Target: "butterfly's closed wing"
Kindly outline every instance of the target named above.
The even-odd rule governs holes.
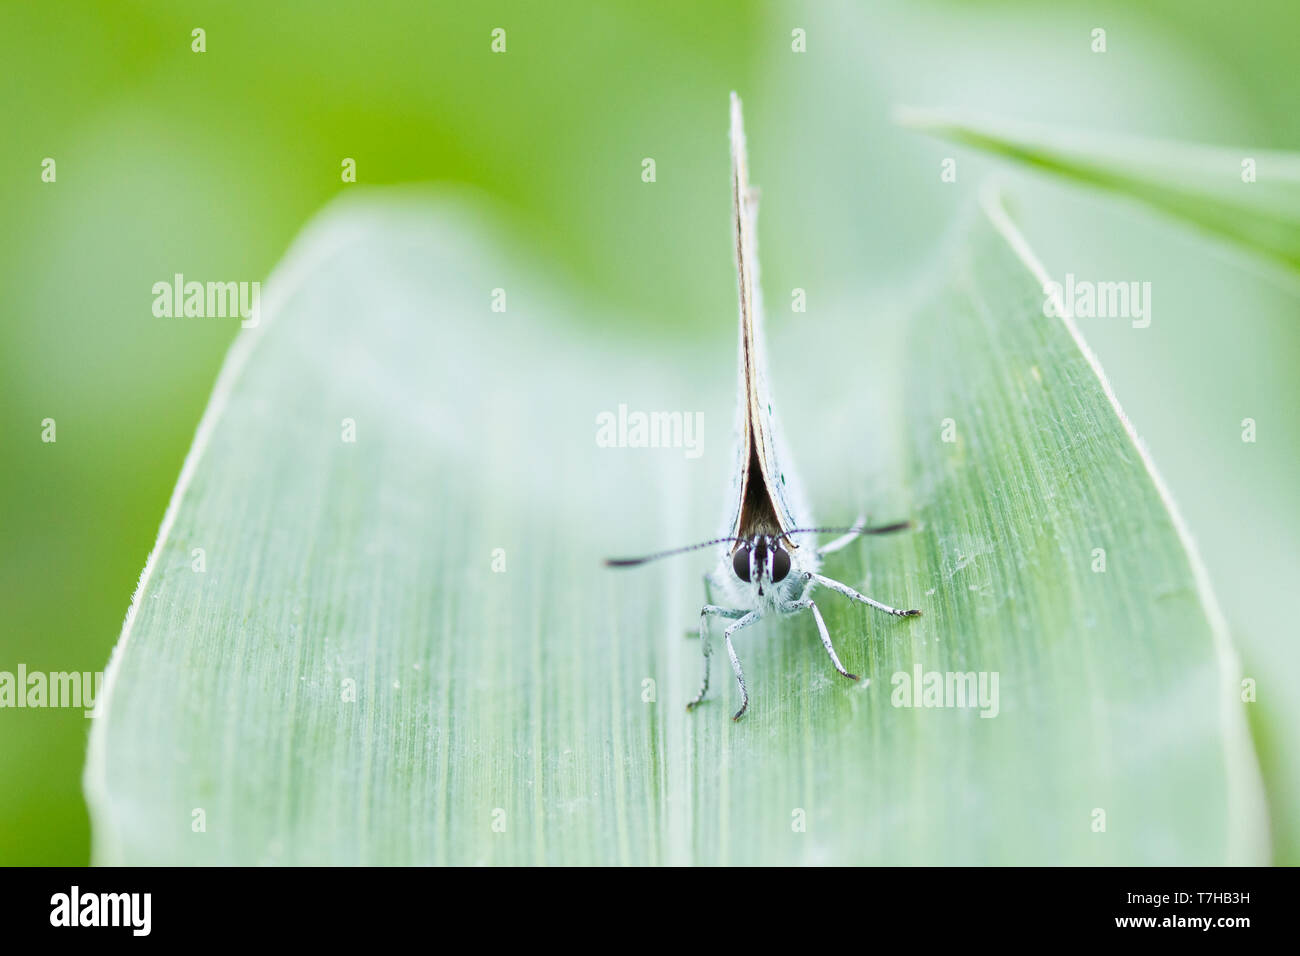
[[[738,274],[740,324],[737,432],[738,440],[736,473],[740,480],[733,487],[724,528],[727,535],[748,536],[757,533],[781,534],[797,526],[795,519],[810,520],[800,503],[792,467],[783,448],[767,382],[761,294],[759,284],[756,231],[757,194],[749,182],[741,102],[733,92],[731,99],[731,144],[734,235]]]

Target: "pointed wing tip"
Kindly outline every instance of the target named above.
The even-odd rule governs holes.
[[[730,135],[733,173],[739,176],[744,183],[747,192],[747,177],[746,137],[744,129],[741,100],[733,90],[731,97]]]

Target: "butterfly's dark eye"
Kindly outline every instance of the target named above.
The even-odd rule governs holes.
[[[772,551],[772,582],[778,582],[784,579],[789,573],[791,566],[790,558],[788,553],[779,547],[774,547]]]
[[[737,576],[744,582],[750,582],[750,550],[748,546],[744,546],[735,552],[733,556],[733,568]]]

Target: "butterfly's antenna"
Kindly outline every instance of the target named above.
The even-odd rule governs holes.
[[[743,540],[737,537],[731,536],[715,539],[688,546],[668,550],[644,556],[631,558],[606,558],[604,564],[609,567],[628,567],[641,565],[661,558],[689,552],[722,543]]]
[[[805,533],[826,533],[847,534],[852,533],[864,535],[873,534],[886,534],[908,529],[912,526],[911,521],[902,521],[887,525],[872,527],[857,526],[853,527],[832,527],[798,528],[787,531],[782,536]]]

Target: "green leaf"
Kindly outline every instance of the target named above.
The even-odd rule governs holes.
[[[1130,197],[1219,236],[1225,237],[1300,271],[1300,153],[1220,147],[1083,132],[989,118],[966,117],[941,111],[906,108],[898,111],[898,119],[906,126],[922,130],[1071,179]]]
[[[229,356],[184,468],[110,665],[85,772],[98,863],[1222,863],[1267,859],[1260,781],[1237,695],[1236,658],[1200,565],[1151,468],[1068,325],[1043,316],[1042,278],[999,209],[972,211],[900,342],[858,343],[855,307],[828,314],[825,326],[862,365],[834,374],[806,346],[808,330],[771,323],[774,391],[823,521],[847,520],[863,504],[880,520],[912,517],[914,532],[862,541],[829,558],[824,571],[887,603],[924,609],[925,617],[901,621],[819,591],[819,605],[855,685],[835,675],[807,615],[761,624],[736,643],[751,686],[751,713],[734,724],[735,688],[719,653],[706,706],[684,711],[699,682],[700,642],[692,638],[707,559],[681,558],[633,571],[602,570],[599,558],[709,537],[731,458],[731,410],[734,343],[675,347],[606,321],[607,337],[593,337],[582,306],[473,205],[399,191],[336,204],[313,224],[269,282],[261,325],[242,334]],[[596,446],[595,415],[618,408],[705,410],[704,453]],[[998,675],[997,707],[894,707],[895,684],[914,671]],[[491,311],[496,288],[507,291],[507,312]],[[355,421],[355,443],[342,440],[343,419]]]

